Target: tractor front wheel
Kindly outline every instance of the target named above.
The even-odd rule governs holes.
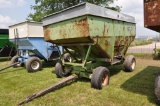
[[[29,72],[35,72],[41,69],[42,68],[42,64],[41,60],[37,57],[32,57],[28,59],[26,63],[26,68],[28,71]]]
[[[110,76],[109,71],[106,67],[97,67],[93,72],[91,79],[91,86],[96,89],[100,89],[99,90],[103,88],[104,87],[109,84],[109,80]]]

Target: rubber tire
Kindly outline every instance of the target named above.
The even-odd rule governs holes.
[[[28,71],[29,72],[34,72],[39,71],[42,67],[42,61],[37,57],[32,57],[28,59],[26,63],[26,68]],[[31,66],[32,62],[34,62],[35,61],[39,63],[39,67],[37,69],[33,69]]]
[[[18,60],[19,56],[17,55],[15,56],[11,59],[11,64],[10,62],[11,65],[17,62],[18,62]],[[18,65],[14,65],[13,68],[16,68],[21,65],[16,64]]]
[[[69,53],[65,53],[63,56],[64,58],[65,63],[66,62],[73,62],[73,59]],[[72,60],[69,61],[68,57],[69,58]]]
[[[58,78],[62,78],[63,77],[68,76],[69,73],[67,73],[64,71],[64,67],[62,66],[62,62],[60,61],[58,61],[55,66],[55,74],[56,74]]]
[[[97,89],[101,90],[102,88],[108,85],[109,85],[110,74],[108,69],[105,67],[97,67],[93,72],[91,79],[91,87]],[[102,85],[102,78],[105,73],[107,73],[108,77],[108,83],[107,81],[106,85]]]
[[[124,63],[124,67],[126,72],[133,72],[135,70],[136,64],[136,60],[134,56],[132,55],[128,55],[125,59]],[[134,68],[132,68],[132,63],[134,60],[135,64]]]
[[[158,105],[159,106],[160,106],[160,72],[159,72],[156,77],[155,82],[155,98],[156,102]]]

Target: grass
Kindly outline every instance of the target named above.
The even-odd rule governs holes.
[[[130,46],[132,47],[133,46],[137,46],[150,44],[153,43],[151,41],[143,40],[134,40],[131,44]]]
[[[158,58],[153,54],[141,53],[127,53],[127,55],[133,55],[137,58],[144,59],[160,59]]]
[[[109,67],[110,73],[111,73],[110,82],[109,86],[106,87],[101,90],[97,90],[92,88],[91,89],[90,80],[86,79],[79,79],[74,82],[60,88],[51,92],[32,101],[24,105],[25,106],[82,106],[155,106],[154,95],[154,86],[155,74],[160,71],[160,61],[155,60],[137,59],[137,66],[135,71],[130,73],[122,71],[124,70],[122,65],[113,66]],[[55,74],[52,74],[52,71],[54,71],[54,65],[56,64],[50,63],[49,64],[43,63],[43,70],[39,71],[35,73],[28,73],[25,68],[21,67],[17,68],[10,68],[4,71],[0,72],[0,106],[13,106],[17,105],[20,101],[24,99],[28,96],[41,90],[61,80],[61,79],[57,78]],[[2,67],[8,64],[7,63],[4,58],[0,58],[0,66]]]

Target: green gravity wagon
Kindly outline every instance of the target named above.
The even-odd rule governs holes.
[[[79,77],[91,78],[91,85],[93,88],[100,89],[105,86],[109,84],[109,80],[110,74],[109,70],[105,67],[112,65],[120,64],[124,64],[125,71],[131,72],[134,71],[136,65],[136,61],[134,56],[130,55],[125,58],[126,52],[131,43],[134,39],[136,35],[136,29],[135,18],[131,16],[114,11],[110,10],[106,8],[88,3],[84,3],[77,5],[45,17],[43,18],[44,36],[46,41],[57,45],[58,46],[62,46],[64,51],[71,55],[72,57],[69,61],[64,59],[62,55],[60,61],[56,63],[55,70],[56,76],[61,78],[70,74],[76,75]]]
[[[9,55],[13,57],[16,53],[16,47],[17,46],[13,45],[14,44],[9,41],[9,30],[7,29],[0,29],[0,57],[9,56]]]

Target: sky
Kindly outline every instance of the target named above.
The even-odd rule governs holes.
[[[9,25],[13,25],[13,24],[21,22],[26,20],[27,17],[29,13],[30,13],[34,11],[30,9],[31,4],[32,5],[34,5],[35,1],[36,0],[0,0],[0,29],[3,28],[8,28]],[[159,33],[152,31],[146,28],[144,28],[144,24],[143,7],[143,0],[118,0],[112,5],[115,5],[122,6],[121,11],[121,12],[135,17],[136,20],[136,24],[137,36],[158,36],[159,34]]]

